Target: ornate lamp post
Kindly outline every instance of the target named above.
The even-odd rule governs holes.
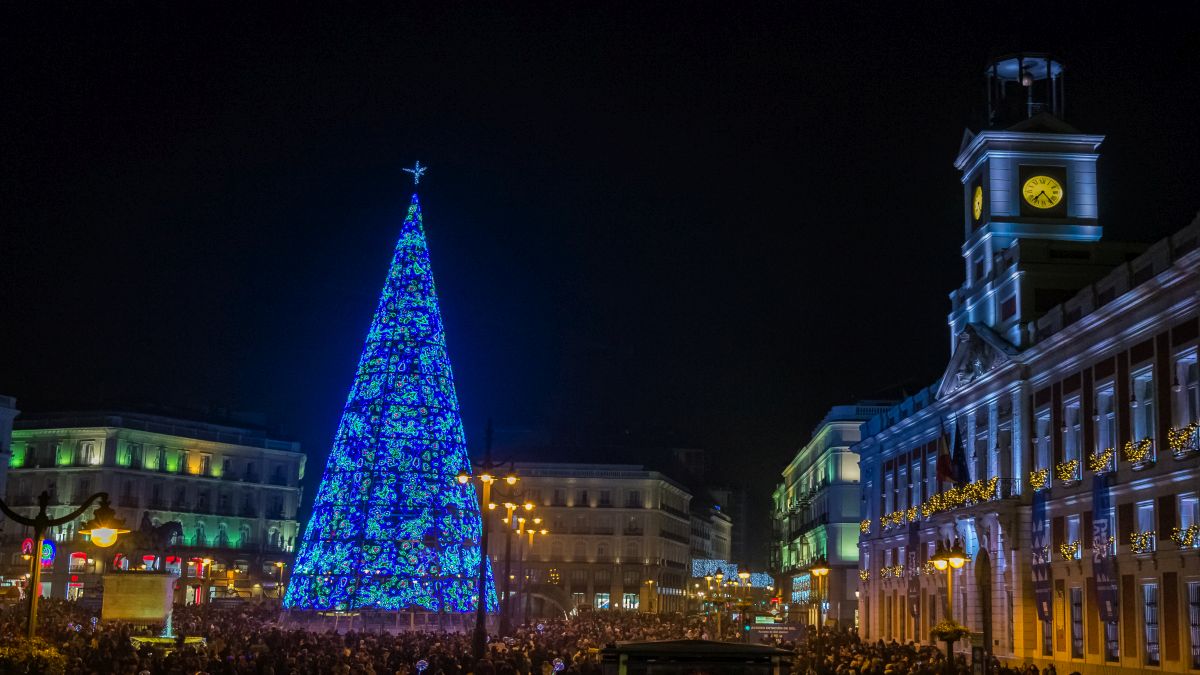
[[[496,504],[491,501],[492,486],[497,480],[491,454],[492,438],[492,426],[489,420],[485,436],[485,456],[477,474],[473,475],[464,470],[458,474],[457,481],[465,486],[473,479],[478,480],[482,487],[480,494],[481,517],[480,559],[477,580],[477,596],[476,619],[472,640],[473,654],[476,660],[484,659],[487,638],[486,627],[486,577],[490,523],[489,512],[496,508]],[[505,476],[505,482],[511,485],[518,481],[515,475]]]
[[[955,540],[952,546],[948,549],[939,542],[938,549],[930,560],[936,569],[947,573],[947,589],[946,620],[948,624],[953,624],[953,574],[955,570],[961,569],[970,558],[963,548],[961,541]],[[962,635],[952,631],[945,634],[947,664],[946,673],[953,673],[953,645]]]
[[[825,598],[822,588],[828,586],[824,583],[831,570],[827,560],[823,555],[813,561],[809,568],[810,573],[815,577],[814,593],[817,603],[817,614],[818,634],[825,623],[822,614]]]
[[[123,520],[117,517],[109,503],[109,495],[105,492],[95,493],[87,498],[80,507],[60,518],[51,518],[48,514],[49,494],[44,490],[38,497],[39,513],[31,519],[11,510],[4,502],[0,500],[0,509],[7,517],[20,524],[34,528],[35,551],[31,557],[30,594],[27,621],[27,638],[32,639],[36,633],[37,608],[41,574],[41,551],[49,528],[66,524],[79,517],[98,500],[99,504],[91,520],[87,522],[77,532],[88,536],[93,544],[102,548],[112,546],[120,534],[129,532]]]

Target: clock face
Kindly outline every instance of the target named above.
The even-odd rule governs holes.
[[[1061,184],[1054,178],[1044,175],[1036,175],[1027,179],[1022,188],[1023,197],[1028,204],[1039,209],[1051,209],[1060,203],[1064,194]]]
[[[978,221],[981,217],[983,209],[983,192],[981,186],[976,186],[973,193],[972,206],[972,211],[974,220]]]

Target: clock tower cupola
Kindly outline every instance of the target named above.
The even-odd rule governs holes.
[[[987,127],[965,133],[954,167],[961,171],[963,202],[965,283],[951,294],[953,307],[949,317],[952,352],[968,326],[984,327],[1019,350],[1029,343],[1021,326],[1033,320],[1055,296],[1054,285],[1059,284],[1063,295],[1079,281],[1069,272],[1057,280],[1048,278],[1052,265],[1040,268],[1035,260],[1057,255],[1061,261],[1090,261],[1089,249],[1101,239],[1097,199],[1097,164],[1103,136],[1082,133],[1065,122],[1065,65],[1051,54],[1023,53],[998,57],[987,64],[984,73],[987,86]],[[1035,299],[1034,286],[1042,287]]]

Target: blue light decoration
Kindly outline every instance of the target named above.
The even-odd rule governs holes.
[[[283,603],[286,608],[320,610],[378,609],[474,612],[478,595],[481,519],[475,486],[456,482],[458,472],[471,469],[431,268],[418,195],[413,194],[324,472]],[[495,611],[497,605],[491,567],[484,555],[487,611]]]
[[[739,571],[739,566],[735,563],[730,562],[722,559],[709,559],[697,558],[692,560],[692,578],[701,578],[707,576],[714,576],[718,573],[722,573],[727,580],[737,580]]]

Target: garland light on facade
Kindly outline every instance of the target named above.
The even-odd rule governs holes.
[[[1186,528],[1174,527],[1170,539],[1181,548],[1190,548],[1197,545],[1198,539],[1200,536],[1200,524],[1193,524]]]
[[[379,609],[466,612],[477,608],[479,565],[485,565],[485,608],[494,610],[497,601],[487,557],[481,555],[482,520],[474,485],[458,483],[458,474],[471,469],[417,195],[413,194],[344,408],[283,602],[285,608],[325,610]]]
[[[1072,482],[1078,479],[1079,459],[1072,459],[1067,461],[1056,464],[1055,469],[1055,478],[1062,482]]]
[[[1103,473],[1110,470],[1112,459],[1115,453],[1115,449],[1110,447],[1100,451],[1089,454],[1087,462],[1089,470],[1095,473]]]
[[[865,534],[869,534],[871,529],[871,519],[865,519],[860,522],[860,533]]]
[[[1048,487],[1049,481],[1049,470],[1046,468],[1031,471],[1029,478],[1030,486],[1035,490],[1042,490]]]
[[[1062,557],[1067,560],[1075,559],[1080,549],[1080,541],[1077,540],[1069,543],[1063,543],[1059,545],[1059,550]]]
[[[1132,441],[1127,442],[1124,447],[1124,454],[1126,461],[1135,464],[1141,464],[1147,461],[1153,446],[1153,441],[1148,437],[1136,442]]]
[[[1130,544],[1131,550],[1135,553],[1143,553],[1152,551],[1154,547],[1155,535],[1154,531],[1139,531],[1137,532],[1132,532],[1130,536]]]
[[[1200,440],[1197,436],[1197,431],[1200,430],[1200,422],[1193,422],[1183,427],[1177,428],[1172,428],[1168,430],[1168,444],[1171,452],[1176,455],[1186,454],[1187,452],[1196,451],[1200,446]]]

